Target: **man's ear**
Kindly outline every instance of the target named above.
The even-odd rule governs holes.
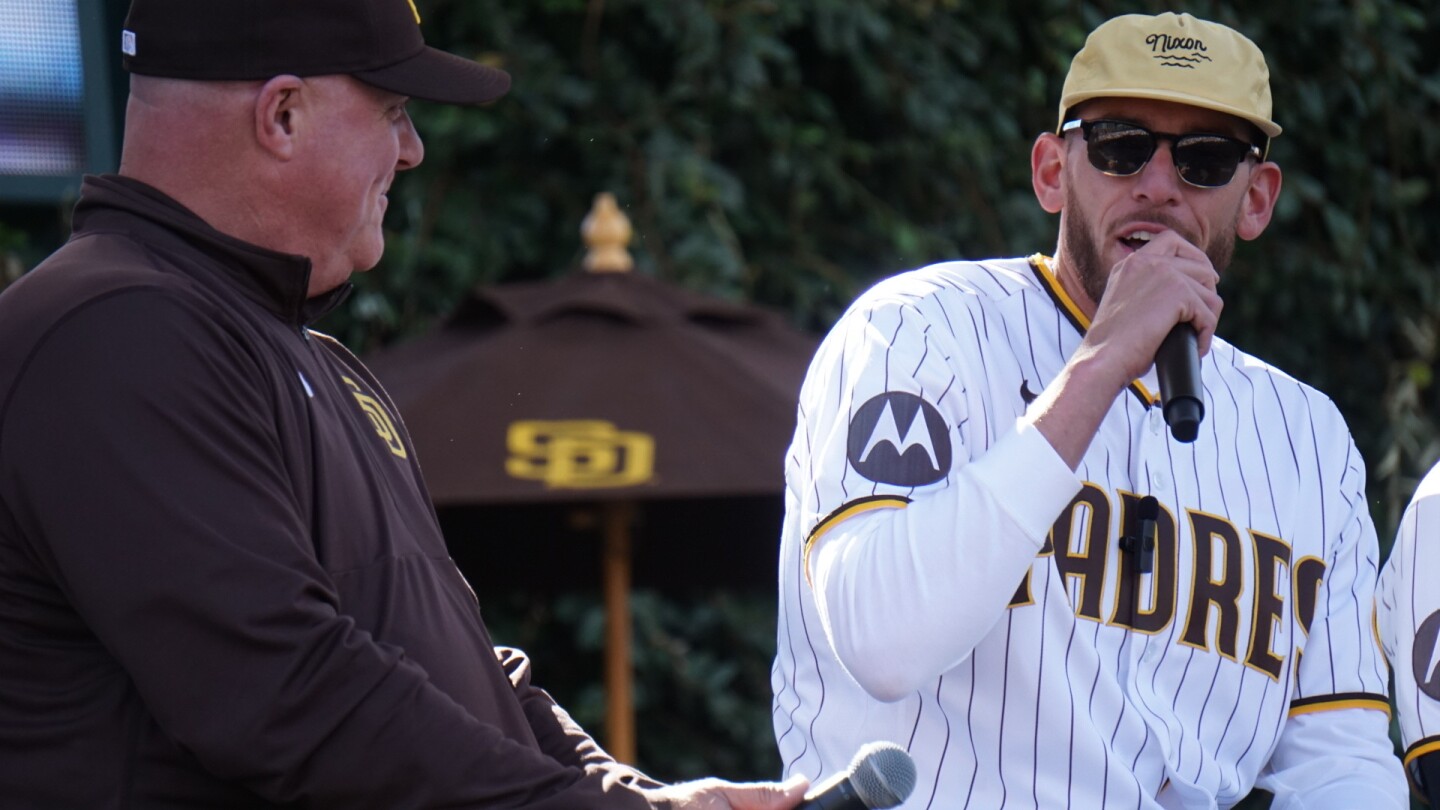
[[[261,148],[282,160],[288,160],[293,156],[295,148],[296,127],[306,99],[306,84],[303,79],[290,75],[282,75],[272,78],[263,84],[255,97],[254,122],[256,139]]]
[[[1282,172],[1277,164],[1266,161],[1256,165],[1251,173],[1250,180],[1237,221],[1236,233],[1240,238],[1248,241],[1257,238],[1266,228],[1272,217],[1274,209],[1282,184]]]
[[[1033,145],[1031,158],[1032,176],[1032,185],[1038,201],[1043,210],[1052,214],[1059,213],[1063,206],[1064,198],[1063,173],[1066,143],[1065,139],[1053,133],[1046,132],[1039,135]]]

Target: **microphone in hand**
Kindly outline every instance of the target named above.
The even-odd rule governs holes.
[[[890,742],[871,742],[861,747],[846,771],[836,774],[807,793],[797,810],[881,810],[897,806],[909,796],[915,785],[916,771],[913,760],[904,749]]]
[[[1198,427],[1205,413],[1201,391],[1201,378],[1196,332],[1189,323],[1181,323],[1174,327],[1159,346],[1154,362],[1159,383],[1164,417],[1175,439],[1186,443],[1193,442],[1198,434]]]

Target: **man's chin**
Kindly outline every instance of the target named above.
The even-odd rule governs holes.
[[[385,247],[383,236],[378,233],[372,243],[356,257],[351,272],[358,273],[367,272],[378,266],[383,256]]]

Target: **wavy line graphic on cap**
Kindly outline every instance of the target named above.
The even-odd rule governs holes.
[[[1213,61],[1210,57],[1198,52],[1192,52],[1191,56],[1186,56],[1170,54],[1157,54],[1152,57],[1158,60],[1175,60],[1183,62],[1191,62],[1198,63],[1203,61],[1208,62]]]

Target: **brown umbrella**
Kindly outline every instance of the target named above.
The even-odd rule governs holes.
[[[780,494],[783,486],[783,456],[795,424],[796,396],[816,339],[794,329],[772,312],[699,294],[627,271],[629,227],[609,194],[601,194],[583,229],[592,251],[585,262],[588,270],[552,282],[508,284],[477,289],[436,331],[366,359],[394,399],[409,428],[436,506],[585,500],[605,503],[607,646],[607,743],[617,758],[634,760],[629,661],[630,520],[638,500]]]

